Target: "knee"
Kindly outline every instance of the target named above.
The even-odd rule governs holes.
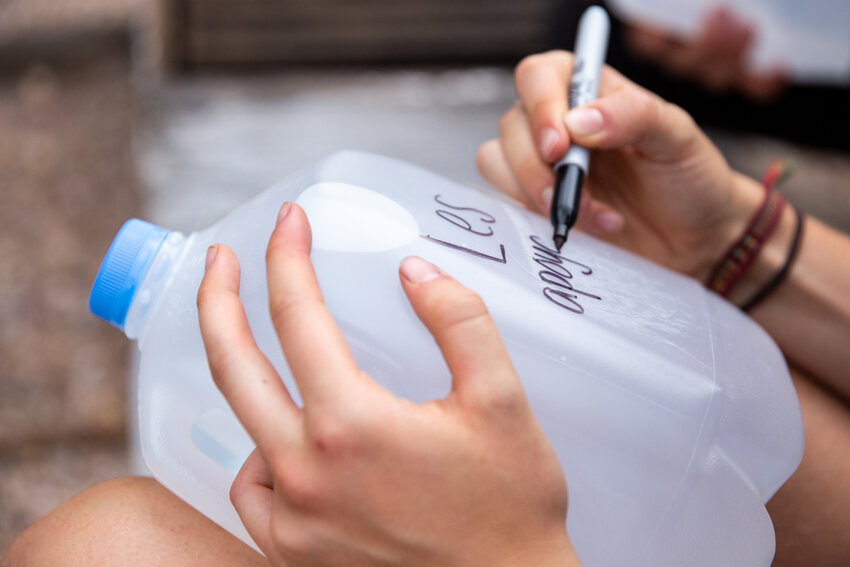
[[[125,567],[148,567],[152,565],[168,565],[174,567],[202,566],[209,567],[241,565],[254,567],[267,564],[264,558],[216,525],[150,478],[123,478],[102,483],[83,492],[62,505],[24,531],[0,559],[0,567],[39,567],[45,565],[96,565],[119,564]]]
[[[146,535],[157,526],[157,516],[163,513],[156,508],[167,500],[175,498],[153,479],[136,477],[107,481],[86,490],[60,506],[22,532],[0,559],[0,567],[23,567],[56,564],[97,564],[96,557],[121,557],[121,550],[127,551],[129,543],[143,541]]]

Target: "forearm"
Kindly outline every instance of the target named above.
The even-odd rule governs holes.
[[[750,315],[772,335],[790,361],[838,393],[846,400],[850,400],[850,281],[850,238],[826,226],[814,218],[805,218],[802,239],[796,260],[786,278],[774,292],[750,311]],[[735,303],[740,305],[762,287],[781,267],[787,257],[795,226],[795,213],[789,205],[785,210],[779,226],[760,252],[756,262],[730,298]]]

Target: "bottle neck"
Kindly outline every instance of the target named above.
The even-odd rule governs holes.
[[[169,279],[175,264],[186,244],[186,237],[178,232],[170,232],[158,250],[134,294],[127,313],[123,329],[127,337],[131,339],[140,339],[162,291]]]

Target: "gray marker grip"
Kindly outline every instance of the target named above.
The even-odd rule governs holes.
[[[610,20],[605,10],[597,5],[586,9],[579,22],[576,41],[574,67],[569,87],[568,104],[570,109],[590,103],[598,97],[600,76],[606,53],[610,31]],[[589,164],[589,150],[572,143],[566,154],[555,166],[574,164],[580,167],[586,176]]]

